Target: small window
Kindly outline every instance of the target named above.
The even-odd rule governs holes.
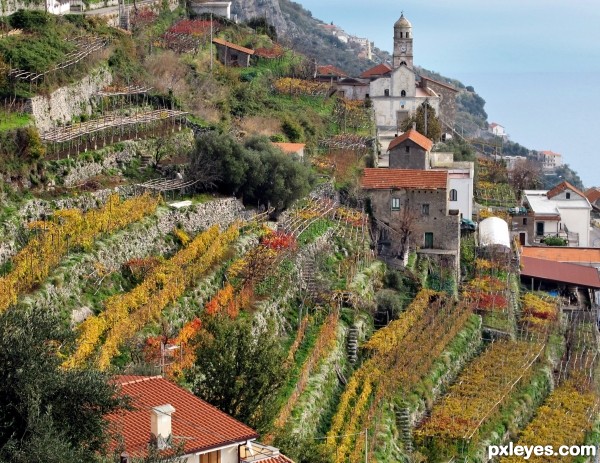
[[[403,32],[400,32],[400,38],[403,38]]]
[[[403,90],[401,92],[401,97],[406,97],[406,92],[407,91]]]
[[[370,97],[369,93],[366,93],[365,98],[369,99]]]
[[[527,217],[523,218],[523,225],[527,225],[527,218],[525,218]]]
[[[391,209],[394,210],[400,210],[400,199],[398,198],[392,198],[391,203]]]
[[[570,199],[571,198],[571,194],[572,193],[568,192],[566,194],[566,199]]]
[[[451,188],[449,197],[450,201],[457,201],[457,191],[456,189],[452,189]]]
[[[411,33],[407,32],[406,33],[406,38],[409,38],[409,34]]]
[[[385,89],[384,92],[384,96],[389,96],[390,92],[389,93],[389,89]]]
[[[410,153],[410,146],[406,145],[408,146],[405,146],[405,151],[406,153]]]
[[[429,204],[423,204],[422,207],[422,215],[427,216],[429,215]]]
[[[407,62],[405,61],[401,61],[400,64],[401,65],[407,66]]]

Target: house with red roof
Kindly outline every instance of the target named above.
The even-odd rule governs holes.
[[[389,168],[420,169],[424,170],[430,168],[430,153],[433,146],[433,141],[413,129],[411,129],[393,139],[388,146],[389,156]]]
[[[296,155],[300,159],[304,158],[305,143],[295,143],[279,142],[275,142],[272,144],[276,146],[280,149],[285,153],[291,155]]]
[[[506,132],[504,126],[501,125],[495,122],[493,122],[489,124],[488,128],[489,132],[496,136],[504,138],[508,136]]]
[[[227,66],[246,67],[250,67],[250,57],[254,55],[254,50],[247,48],[219,38],[213,38],[212,43],[217,47],[217,55],[220,62]]]
[[[538,244],[547,237],[556,236],[566,239],[569,246],[577,246],[586,247],[590,245],[590,228],[592,207],[585,194],[568,182],[564,181],[547,191],[543,190],[525,190],[523,194],[524,198],[523,202],[528,211],[527,217],[513,217],[513,234],[518,234],[520,242],[524,244]]]
[[[278,449],[257,442],[258,434],[254,430],[217,409],[188,391],[159,376],[144,376],[129,375],[114,377],[120,393],[131,398],[132,410],[122,410],[107,416],[112,439],[112,450],[119,454],[121,463],[128,463],[134,458],[146,457],[150,446],[154,446],[166,455],[175,450],[181,451],[187,463],[294,463],[290,459],[281,454]]]
[[[382,258],[392,264],[399,263],[407,257],[409,250],[417,249],[417,252],[429,254],[436,257],[447,268],[455,268],[458,273],[460,241],[460,218],[457,211],[449,210],[448,191],[448,172],[444,170],[427,170],[384,168],[365,168],[360,184],[368,200],[370,209],[375,221],[375,231],[378,253]]]
[[[562,155],[554,152],[550,150],[547,150],[538,152],[538,159],[542,164],[542,168],[545,170],[552,170],[562,165]]]

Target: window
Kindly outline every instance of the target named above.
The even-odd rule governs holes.
[[[391,203],[391,209],[394,210],[400,210],[400,198],[392,198]]]
[[[427,216],[429,215],[429,204],[423,204],[422,207],[422,215]]]
[[[200,455],[200,463],[220,463],[221,461],[221,456],[220,451],[214,451],[212,452]]]
[[[405,151],[406,153],[410,153],[410,146],[406,145],[408,146],[405,146]]]
[[[370,98],[370,97],[369,93],[366,93],[365,98],[368,98],[366,99]]]
[[[571,198],[571,194],[572,193],[568,192],[566,194],[566,199],[570,199]]]
[[[385,89],[384,92],[384,96],[389,96],[390,92],[389,93],[389,89]]]
[[[400,38],[403,38],[403,32],[400,32]]]
[[[411,33],[407,32],[406,33],[406,38],[409,38],[409,34]]]
[[[429,249],[433,248],[433,233],[431,232],[426,232],[424,235],[424,248]]]
[[[401,65],[407,66],[407,62],[405,61],[401,61],[400,64]]]
[[[523,218],[523,225],[527,225],[527,218]]]
[[[544,234],[544,222],[537,222],[536,225],[536,235],[539,236],[543,236]]]
[[[407,91],[403,90],[401,92],[401,97],[406,97],[406,92]]]
[[[457,201],[457,190],[455,189],[451,189],[450,191],[449,200],[452,201]]]

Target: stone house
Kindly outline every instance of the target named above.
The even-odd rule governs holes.
[[[372,216],[375,220],[374,230],[377,237],[377,248],[379,256],[391,263],[400,263],[407,257],[409,249],[416,249],[420,252],[441,256],[458,272],[460,241],[460,217],[450,213],[448,199],[448,172],[443,170],[426,170],[366,168],[360,182],[362,190],[369,201]]]
[[[414,169],[425,170],[430,168],[430,153],[433,146],[433,141],[413,129],[411,129],[391,141],[388,147],[389,157],[389,168]]]
[[[254,54],[254,50],[243,47],[219,38],[213,38],[212,43],[216,45],[218,58],[220,62],[227,66],[248,67],[250,66],[250,57]]]
[[[345,77],[338,80],[336,84],[337,95],[350,100],[366,100],[369,90],[369,80],[349,77]]]
[[[119,393],[132,398],[132,409],[120,411],[107,416],[109,427],[113,440],[110,444],[111,450],[120,452],[120,463],[126,463],[145,458],[148,453],[148,447],[151,443],[167,453],[171,445],[182,445],[183,459],[186,463],[294,463],[290,459],[281,454],[278,449],[255,442],[259,435],[254,430],[217,409],[188,391],[160,376],[147,376],[127,375],[114,377]]]
[[[399,169],[442,170],[448,172],[448,193],[449,211],[457,210],[460,218],[472,219],[473,201],[474,162],[454,162],[453,153],[431,152],[433,141],[412,129],[393,139],[388,148],[389,154],[389,167]]]
[[[528,212],[525,216],[515,215],[512,219],[512,234],[518,236],[521,244],[539,244],[543,238],[550,236],[557,236],[568,240],[568,245],[586,247],[590,245],[590,224],[592,207],[585,194],[569,183],[564,181],[548,191],[542,190],[527,190],[523,192],[524,198],[523,202]]]

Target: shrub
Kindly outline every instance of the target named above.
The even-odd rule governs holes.
[[[552,236],[550,237],[546,237],[542,242],[548,246],[565,246],[567,245],[567,241],[563,238],[556,236]]]

